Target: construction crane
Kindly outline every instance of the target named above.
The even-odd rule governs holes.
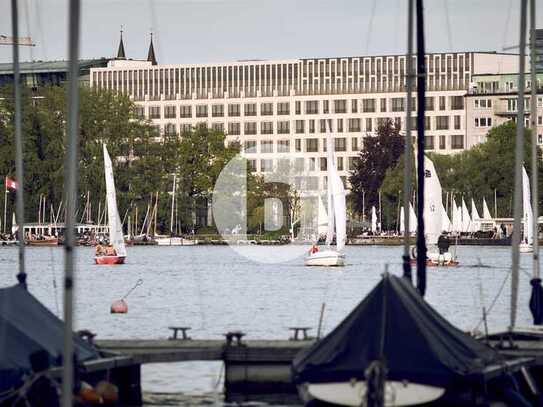
[[[0,45],[13,45],[16,43],[20,46],[35,46],[35,45],[32,41],[31,37],[19,37],[16,41],[13,36],[9,36],[3,35],[0,34]]]

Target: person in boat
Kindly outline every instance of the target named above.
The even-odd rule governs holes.
[[[316,243],[313,243],[311,248],[309,252],[310,255],[317,253],[319,250],[318,245],[317,247]]]
[[[99,244],[97,244],[95,250],[96,256],[103,256],[105,255],[105,251],[103,246]]]
[[[439,250],[439,253],[442,254],[447,253],[449,249],[450,245],[450,243],[447,237],[443,234],[441,234],[438,239],[437,245]]]
[[[106,245],[105,251],[107,256],[115,256],[117,255],[115,250],[111,244],[110,243],[107,247]]]

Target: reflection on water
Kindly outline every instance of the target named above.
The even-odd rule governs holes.
[[[97,266],[93,264],[93,248],[77,248],[75,329],[85,328],[96,332],[99,338],[166,338],[169,334],[167,327],[171,325],[192,326],[191,336],[201,338],[220,338],[225,331],[239,329],[248,333],[248,338],[280,339],[289,337],[288,326],[317,326],[321,304],[325,302],[324,332],[330,331],[364,296],[378,281],[387,263],[390,273],[401,274],[401,247],[373,247],[349,246],[346,250],[347,266],[341,269],[310,268],[304,266],[301,258],[283,264],[255,263],[226,246],[196,246],[192,247],[129,247],[127,264],[116,266]],[[455,325],[466,330],[473,330],[481,318],[482,303],[489,306],[507,276],[511,251],[510,247],[459,247],[460,268],[429,269],[427,300]],[[224,405],[222,398],[221,363],[187,362],[176,364],[151,365],[143,367],[143,386],[145,391],[164,393],[184,393],[174,405]],[[61,277],[63,262],[63,248],[27,247],[28,289],[58,315],[62,308]],[[528,304],[530,290],[529,279],[531,255],[522,255],[521,262],[524,269],[521,276],[518,326],[530,324]],[[508,325],[510,288],[508,280],[488,318],[489,330],[503,329]],[[0,247],[0,285],[5,286],[15,283],[17,247]],[[109,314],[110,302],[121,297],[141,278],[145,282],[127,298],[129,314]],[[298,249],[286,246],[252,246],[246,249],[270,259],[278,251]],[[152,405],[161,405],[156,397],[148,400]]]

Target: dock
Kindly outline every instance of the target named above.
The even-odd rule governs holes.
[[[225,396],[227,400],[237,393],[264,394],[277,392],[295,394],[297,390],[291,381],[290,367],[293,359],[301,350],[311,345],[315,339],[283,340],[244,340],[241,336],[237,338],[213,339],[110,339],[98,340],[94,342],[101,352],[111,357],[124,357],[123,361],[139,368],[142,364],[161,363],[171,363],[189,361],[222,361],[224,365],[224,380]],[[140,383],[133,383],[133,388],[141,390]],[[139,379],[141,373],[132,376]],[[133,395],[131,399],[137,399],[138,395]]]

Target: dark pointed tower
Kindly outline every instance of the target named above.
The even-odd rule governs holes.
[[[120,34],[120,41],[117,54],[116,59],[121,60],[125,60],[126,58],[123,40],[123,31],[121,27]]]
[[[157,61],[155,55],[153,43],[153,34],[151,31],[150,36],[150,43],[148,52],[147,61],[151,62],[153,66],[154,65],[157,65]]]

